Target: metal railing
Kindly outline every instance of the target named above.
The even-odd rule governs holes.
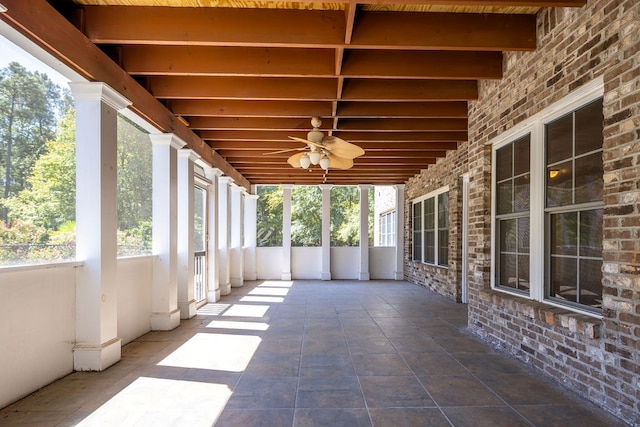
[[[206,299],[206,251],[199,251],[194,253],[194,297],[196,302],[200,302]]]

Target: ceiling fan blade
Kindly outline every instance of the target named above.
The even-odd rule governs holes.
[[[292,167],[297,168],[302,168],[301,163],[300,165],[300,160],[303,156],[306,153],[298,153],[289,157],[287,161]]]
[[[305,147],[301,148],[297,148],[287,149],[271,152],[261,153],[264,155],[271,155],[283,153],[293,151],[301,151],[305,149]]]
[[[340,169],[344,170],[349,169],[353,167],[354,163],[352,159],[342,157],[331,154],[328,155],[330,162],[329,169]]]
[[[349,159],[353,159],[360,156],[364,155],[365,151],[360,147],[354,144],[348,142],[340,138],[333,136],[327,136],[323,138],[323,143],[326,148],[333,154],[337,156],[342,157]]]
[[[291,136],[289,136],[290,139],[306,144],[309,146],[311,146],[322,149],[323,148],[327,148],[322,145],[323,144],[318,144],[308,140],[302,138]]]

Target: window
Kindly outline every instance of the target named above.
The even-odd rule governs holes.
[[[543,112],[522,125],[513,134],[502,137],[493,144],[493,202],[492,287],[583,312],[600,314],[602,305],[603,162],[602,158],[603,120],[602,82],[598,81],[587,86],[549,109],[550,113]],[[529,236],[539,236],[536,240]]]
[[[396,210],[389,212],[385,213],[380,216],[380,246],[395,246],[396,242],[395,240],[396,236]]]
[[[257,206],[257,247],[278,247],[282,246],[283,208],[283,192],[281,186],[267,185],[259,185],[256,190],[258,195]]]
[[[432,193],[413,203],[413,260],[435,265],[446,267],[448,266],[448,187]]]
[[[360,240],[360,210],[359,189],[355,186],[338,186],[331,188],[330,207],[330,235],[332,247],[348,247],[359,246]]]
[[[291,193],[291,242],[292,246],[313,247],[321,246],[322,206],[322,190],[317,186],[294,186]]]

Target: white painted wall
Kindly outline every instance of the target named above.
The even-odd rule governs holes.
[[[0,269],[0,336],[2,340],[0,355],[0,408],[1,408],[73,371],[73,349],[75,338],[76,273],[74,264],[49,264],[45,266]]]
[[[291,273],[293,279],[321,279],[322,259],[322,247],[292,247]]]
[[[344,280],[353,279],[358,279],[358,275],[360,263],[360,247],[331,247],[331,278]]]
[[[256,247],[257,280],[280,280],[282,273],[282,255],[283,247]]]
[[[117,260],[118,308],[118,337],[122,339],[122,346],[130,342],[151,330],[151,298],[152,292],[154,256],[145,256],[141,257],[122,258]]]
[[[369,247],[369,263],[370,279],[394,279],[394,271],[396,259],[396,247]]]

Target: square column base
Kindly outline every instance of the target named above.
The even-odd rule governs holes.
[[[214,303],[220,300],[221,295],[219,289],[215,289],[217,290],[209,291],[207,297],[207,302],[210,303]]]
[[[242,277],[238,278],[233,278],[232,276],[231,281],[231,287],[235,288],[240,287],[242,287],[244,284],[244,280]]]
[[[172,330],[180,325],[180,315],[181,313],[179,309],[177,309],[169,313],[152,313],[151,318],[151,329],[154,331],[167,331]]]
[[[285,281],[289,281],[292,280],[292,276],[290,272],[286,273],[284,271],[281,275],[281,280]]]
[[[329,272],[322,272],[321,275],[320,279],[324,281],[330,281],[331,279],[331,273]]]
[[[231,283],[229,283],[222,285],[221,283],[220,288],[220,295],[223,296],[229,295],[231,292]]]
[[[75,346],[73,350],[74,366],[74,370],[79,371],[102,371],[119,361],[121,358],[121,339],[117,337],[99,346],[85,345],[79,344]]]
[[[370,280],[370,276],[369,272],[362,272],[358,274],[358,280],[365,281],[366,281]]]
[[[402,272],[394,272],[394,276],[395,280],[404,280],[404,273]]]
[[[178,304],[180,312],[180,319],[189,319],[195,316],[197,311],[196,302],[195,300],[192,300],[188,302],[179,302]]]

